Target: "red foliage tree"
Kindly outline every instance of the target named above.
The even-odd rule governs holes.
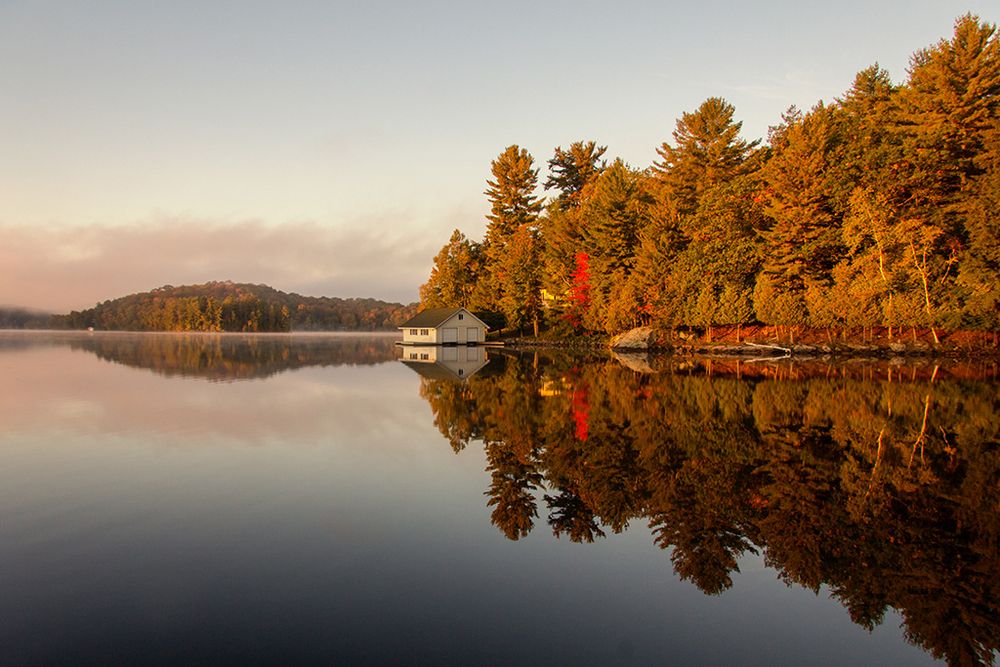
[[[589,262],[589,255],[585,252],[576,252],[575,257],[575,268],[571,276],[571,284],[568,295],[569,305],[565,318],[575,327],[579,328],[582,324],[583,315],[590,303],[591,277]]]

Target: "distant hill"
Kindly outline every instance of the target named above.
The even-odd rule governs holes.
[[[417,304],[406,305],[365,298],[310,297],[280,291],[266,285],[255,285],[225,281],[176,287],[168,285],[149,291],[108,300],[89,309],[53,316],[49,323],[53,328],[146,331],[273,332],[334,330],[357,331],[392,330],[416,312]]]
[[[0,329],[32,329],[43,328],[49,326],[51,314],[47,312],[27,308],[0,306]]]

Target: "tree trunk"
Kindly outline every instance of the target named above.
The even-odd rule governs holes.
[[[929,291],[929,281],[926,249],[923,250],[919,259],[918,258],[915,245],[911,242],[910,246],[913,263],[921,278],[923,290],[925,309],[929,325],[935,344],[939,344],[940,342],[934,326],[934,321]]]

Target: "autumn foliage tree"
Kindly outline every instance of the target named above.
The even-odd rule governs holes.
[[[575,254],[575,267],[571,279],[571,285],[568,295],[569,304],[565,317],[575,328],[581,328],[583,320],[583,315],[588,309],[590,302],[591,277],[588,253],[582,251]]]
[[[456,229],[449,241],[434,258],[434,265],[429,279],[420,289],[420,303],[423,308],[456,307],[469,307],[479,278],[482,259],[481,245],[467,239],[461,231]]]

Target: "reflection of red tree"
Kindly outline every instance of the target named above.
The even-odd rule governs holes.
[[[575,436],[578,441],[585,442],[588,438],[590,409],[588,392],[586,386],[577,386],[573,391],[572,399],[571,403],[572,407],[572,413],[575,426]]]

